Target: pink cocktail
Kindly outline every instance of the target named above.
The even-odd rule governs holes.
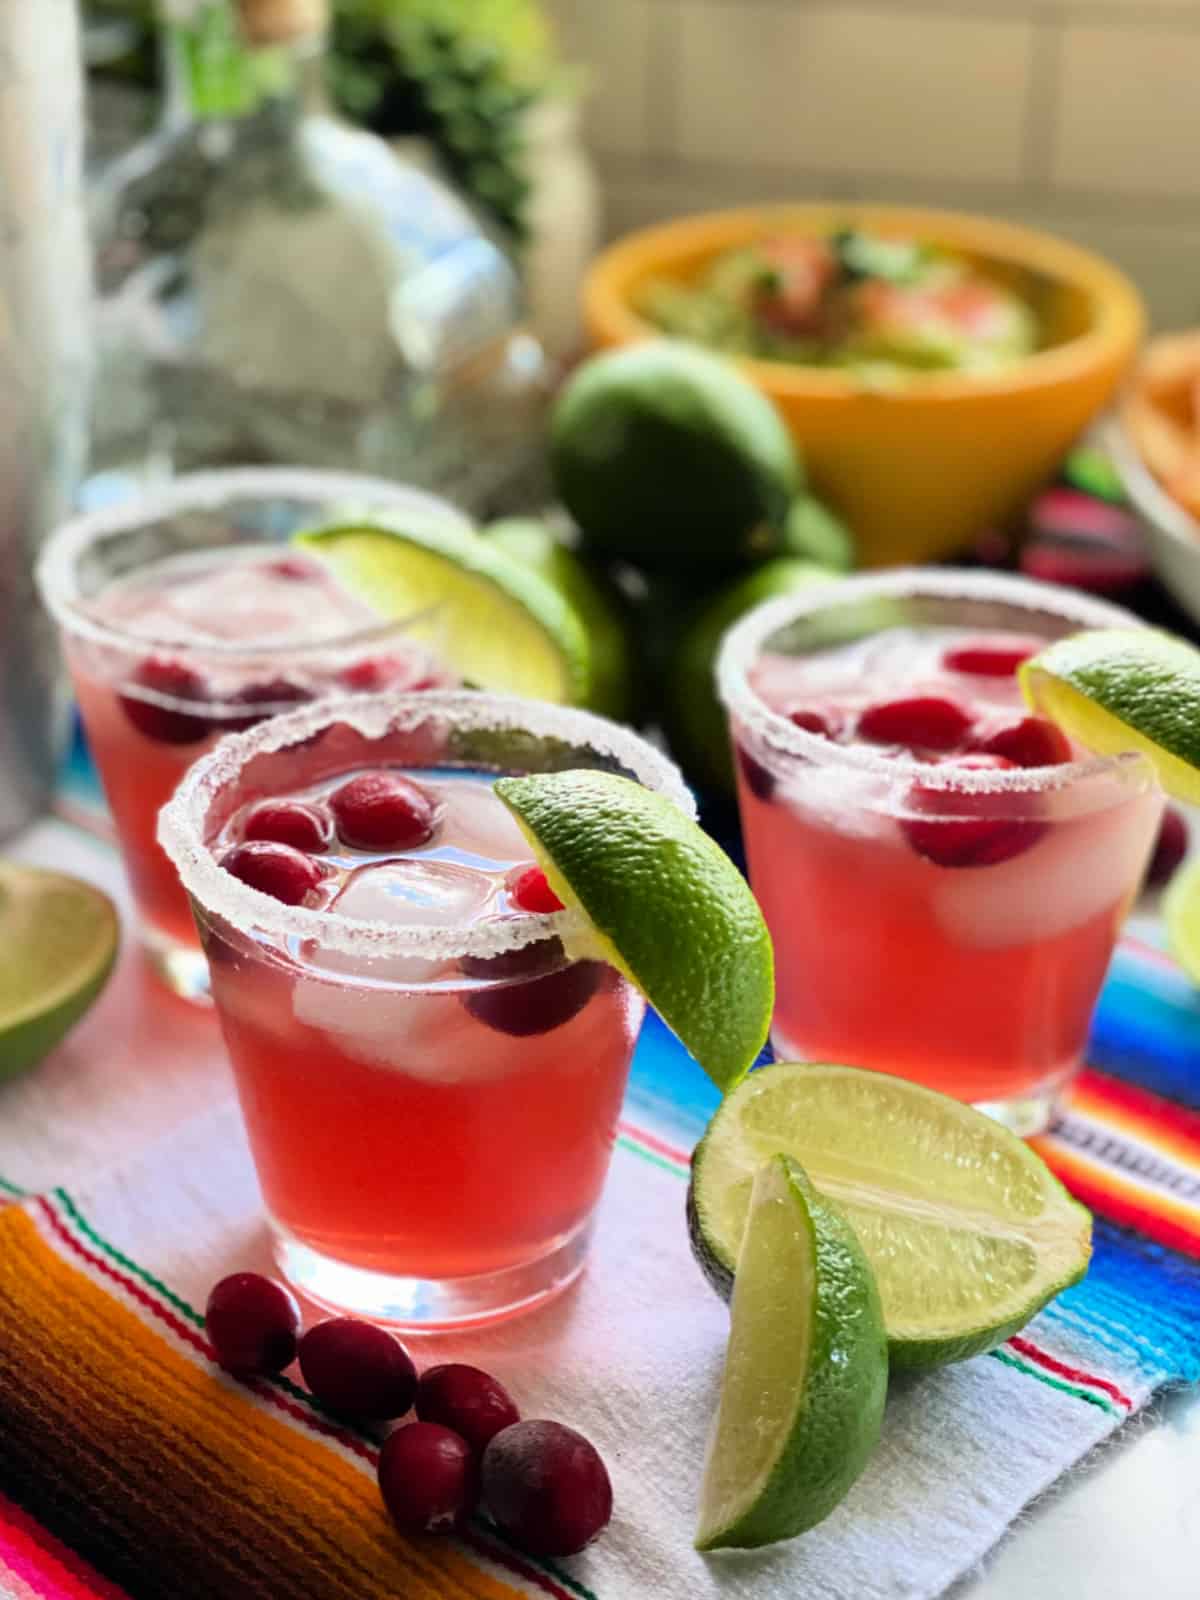
[[[222,735],[324,695],[450,682],[416,640],[344,590],[316,560],[287,548],[289,534],[337,515],[345,508],[462,521],[450,507],[402,487],[331,474],[266,470],[237,470],[182,478],[160,495],[79,519],[54,536],[38,571],[43,595],[59,623],[81,715],[115,824],[138,911],[142,938],[155,967],[171,986],[192,999],[206,996],[207,976],[186,898],[174,870],[155,842],[156,817],[189,765]]]
[[[478,694],[435,692],[324,703],[227,740],[193,768],[163,815],[161,839],[192,899],[282,1269],[306,1292],[327,1303],[422,1327],[488,1319],[536,1302],[569,1282],[582,1266],[592,1214],[603,1185],[643,1003],[623,977],[587,952],[576,915],[556,910],[523,837],[490,786],[501,772],[596,766],[625,773],[691,806],[676,771],[637,736],[586,714]]]
[[[1163,806],[1148,763],[1139,756],[1095,759],[1023,705],[1015,671],[1042,643],[1085,627],[1136,626],[1136,620],[1108,605],[1026,580],[948,571],[899,573],[850,580],[763,606],[734,629],[724,644],[719,673],[731,724],[749,876],[776,945],[777,1001],[771,1036],[777,1053],[795,1059],[836,1060],[893,1073],[986,1107],[1024,1133],[1045,1126],[1057,1091],[1080,1063],[1093,1010],[1121,922],[1141,881]]]

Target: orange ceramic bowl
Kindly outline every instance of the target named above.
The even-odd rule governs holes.
[[[593,345],[609,348],[658,335],[634,308],[641,286],[654,277],[694,277],[719,253],[785,232],[822,235],[847,225],[928,241],[955,251],[1021,294],[1038,316],[1044,347],[997,375],[920,373],[893,389],[872,388],[847,372],[756,359],[740,363],[748,376],[778,406],[802,452],[813,487],[842,514],[857,534],[863,565],[907,564],[949,555],[1010,518],[1048,477],[1073,441],[1109,400],[1134,355],[1144,331],[1144,306],[1130,280],[1102,259],[1054,237],[996,220],[956,213],[887,206],[824,203],[766,207],[685,218],[627,236],[597,257],[584,283],[584,314]]]

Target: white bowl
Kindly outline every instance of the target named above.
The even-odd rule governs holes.
[[[1104,442],[1110,454],[1132,508],[1145,527],[1151,560],[1157,574],[1176,600],[1196,621],[1200,623],[1200,524],[1166,492],[1145,464],[1121,422],[1115,418],[1107,429]]]

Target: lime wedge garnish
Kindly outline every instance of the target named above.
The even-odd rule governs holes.
[[[1188,975],[1200,986],[1200,855],[1180,867],[1173,876],[1164,896],[1163,913],[1170,948]]]
[[[1002,1343],[1062,1289],[1084,1276],[1090,1254],[1091,1220],[1030,1148],[990,1118],[964,1104],[899,1078],[840,1065],[780,1063],[753,1072],[719,1107],[694,1155],[689,1210],[693,1250],[713,1285],[727,1295],[746,1222],[754,1173],[766,1158],[783,1151],[801,1162],[818,1191],[840,1204],[858,1236],[878,1280],[893,1365],[925,1368],[965,1358]]]
[[[1179,800],[1200,804],[1200,650],[1175,637],[1150,629],[1102,629],[1084,631],[1054,643],[1019,668],[1022,691],[1032,708],[1051,719],[1087,749],[1103,756],[1138,750],[1150,759],[1164,788]]]
[[[863,1250],[846,1218],[814,1189],[799,1166],[785,1155],[767,1161],[754,1178],[733,1296],[730,1337],[719,1407],[707,1459],[696,1544],[699,1549],[757,1546],[797,1535],[819,1522],[839,1503],[865,1466],[879,1434],[887,1387],[888,1357],[878,1290]]]
[[[118,945],[118,919],[111,901],[99,890],[70,876],[0,861],[0,999],[0,1078],[8,1078],[36,1064],[60,1041],[100,994],[111,972]]]
[[[553,888],[566,905],[578,908],[590,924],[596,951],[640,989],[720,1089],[728,1088],[742,1077],[764,1044],[774,998],[772,948],[762,915],[744,879],[718,846],[671,801],[626,778],[589,769],[498,780],[493,789],[515,816]]]
[[[634,649],[629,609],[615,584],[591,568],[544,523],[529,517],[512,517],[497,522],[482,530],[484,539],[523,566],[531,569],[561,594],[582,623],[588,643],[590,682],[586,705],[601,714],[619,720],[630,720],[635,700]]]
[[[567,600],[543,578],[479,536],[450,523],[421,526],[372,522],[328,526],[300,533],[295,541],[329,566],[346,589],[360,596],[382,616],[401,620],[432,612],[426,632],[437,653],[471,685],[566,704],[584,703],[590,690],[589,650],[583,625]]]

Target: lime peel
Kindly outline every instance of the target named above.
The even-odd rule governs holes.
[[[568,704],[583,704],[589,697],[592,673],[587,634],[574,608],[550,582],[483,538],[450,522],[418,526],[378,515],[369,522],[336,523],[298,533],[293,541],[332,569],[338,580],[385,617],[401,622],[412,620],[411,634],[416,638],[424,629],[440,655],[475,686]]]
[[[616,773],[587,770],[498,779],[493,790],[515,816],[558,897],[581,913],[593,931],[596,948],[645,995],[721,1090],[728,1089],[744,1075],[765,1043],[775,994],[771,942],[759,909],[744,879],[718,846],[673,802]]]
[[[0,936],[7,954],[0,972],[0,1079],[11,1077],[37,1064],[58,1043],[99,997],[113,969],[119,942],[119,925],[114,905],[102,891],[71,876],[0,861]]]
[[[887,1388],[888,1360],[879,1295],[869,1264],[849,1223],[836,1206],[820,1196],[797,1163],[782,1154],[766,1162],[755,1176],[748,1221],[740,1251],[722,1393],[705,1470],[697,1548],[754,1547],[799,1534],[823,1519],[838,1504],[864,1469],[879,1436]]]
[[[1097,754],[1113,756],[1136,751],[1150,759],[1165,790],[1185,803],[1200,804],[1200,650],[1166,633],[1146,628],[1084,630],[1051,644],[1019,668],[1020,685],[1030,708],[1054,721],[1082,745]]]

